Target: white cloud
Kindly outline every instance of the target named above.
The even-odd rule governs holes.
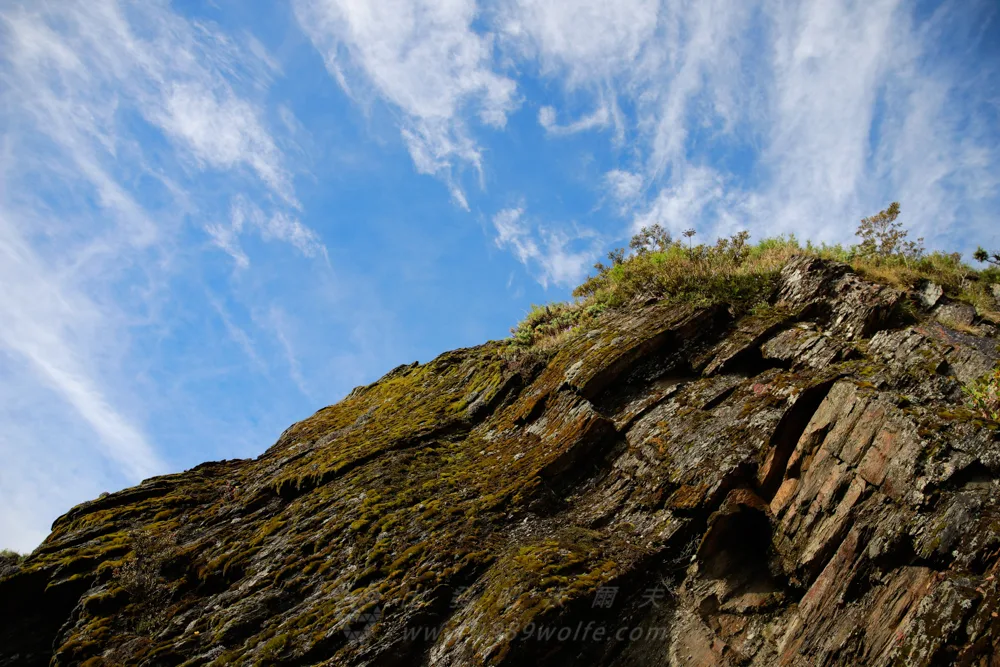
[[[512,0],[501,5],[497,22],[503,35],[521,51],[522,57],[537,58],[547,73],[565,75],[570,86],[596,79],[606,79],[616,76],[633,63],[656,29],[659,4],[656,0],[618,0],[611,2],[604,0],[563,1],[557,0]]]
[[[325,255],[325,246],[295,215],[298,204],[285,160],[265,124],[260,94],[275,70],[260,44],[241,47],[208,23],[188,23],[162,2],[121,5],[109,0],[90,0],[53,5],[21,3],[0,8],[0,97],[4,116],[0,169],[0,384],[16,388],[16,394],[39,397],[24,410],[5,413],[0,438],[5,464],[2,499],[37,497],[29,520],[47,519],[94,494],[93,484],[76,481],[78,475],[100,470],[92,479],[113,489],[167,469],[162,454],[146,431],[147,411],[136,396],[141,371],[129,366],[131,327],[142,325],[169,331],[172,323],[155,321],[174,273],[188,259],[178,247],[188,219],[198,219],[206,197],[198,182],[204,173],[225,181],[227,187],[271,210],[253,220],[260,237],[288,243],[307,256]],[[249,261],[232,226],[207,225],[208,236],[245,266]],[[0,535],[21,545],[37,537],[22,519],[0,514]],[[75,446],[63,448],[50,429],[46,401],[58,404],[63,437]],[[14,457],[10,450],[19,443],[32,446],[32,458]],[[42,483],[68,490],[66,494],[43,493]],[[25,466],[46,466],[45,475]]]
[[[287,315],[280,307],[272,305],[261,319],[263,326],[269,330],[279,344],[284,354],[288,367],[289,375],[303,395],[310,397],[311,393],[306,385],[297,353],[293,344]]]
[[[236,344],[259,371],[267,371],[267,365],[258,352],[250,335],[241,327],[234,322],[233,318],[220,299],[209,293],[209,301],[221,320],[232,342]]]
[[[239,236],[242,231],[243,219],[234,217],[229,225],[220,222],[207,224],[205,228],[214,245],[222,250],[232,258],[238,268],[245,269],[250,266],[250,259],[243,249],[239,241]]]
[[[154,3],[127,12],[112,0],[60,4],[58,13],[16,11],[6,12],[3,18],[13,47],[8,55],[18,75],[33,75],[25,84],[34,87],[41,84],[57,92],[76,123],[89,123],[102,131],[105,147],[114,151],[114,115],[122,103],[132,104],[147,120],[179,140],[189,150],[193,158],[217,168],[250,167],[283,200],[295,204],[288,175],[272,139],[259,120],[260,113],[246,100],[239,97],[229,82],[257,69],[260,61],[241,52],[222,34],[207,34],[206,25],[197,28]],[[57,33],[51,25],[60,25]]]
[[[646,142],[650,177],[659,177],[686,163],[688,143],[693,131],[704,131],[716,126],[713,132],[723,138],[730,134],[753,106],[747,98],[749,89],[743,68],[756,61],[749,55],[740,51],[754,49],[753,40],[747,32],[752,11],[748,3],[731,4],[716,0],[697,3],[667,3],[661,13],[661,28],[636,65],[630,85],[637,108],[637,127]]]
[[[289,243],[299,250],[304,256],[311,257],[322,256],[327,259],[327,253],[326,249],[315,232],[303,224],[297,219],[283,212],[279,211],[269,217],[262,219],[260,223],[261,235],[266,240],[276,240]]]
[[[795,11],[784,11],[774,16],[773,83],[769,105],[768,141],[762,158],[776,173],[771,187],[776,200],[786,200],[790,206],[776,210],[774,222],[780,229],[793,229],[809,218],[834,225],[837,220],[849,221],[857,217],[852,214],[862,209],[862,189],[868,176],[866,165],[875,104],[889,64],[892,35],[898,28],[896,17],[898,0],[864,3],[853,7],[821,2],[802,3]]]
[[[344,0],[299,0],[298,17],[343,87],[361,101],[367,94],[387,101],[401,112],[400,129],[417,169],[443,178],[461,207],[469,203],[453,172],[457,163],[481,168],[483,157],[468,120],[478,111],[482,121],[500,125],[517,102],[512,77],[538,72],[566,96],[539,100],[538,123],[553,137],[612,128],[614,148],[629,151],[632,178],[614,170],[604,182],[620,212],[639,211],[634,223],[665,215],[705,233],[745,226],[760,235],[792,232],[818,240],[850,241],[855,219],[901,198],[908,223],[918,232],[941,233],[940,221],[982,230],[996,202],[998,156],[990,120],[990,82],[995,74],[975,74],[970,66],[937,54],[943,31],[960,32],[963,13],[958,3],[943,3],[930,18],[915,24],[912,5],[896,0],[855,3],[762,0],[746,3],[673,0],[508,0],[476,7],[471,0],[434,4],[400,0],[375,4]]]
[[[264,183],[288,202],[297,206],[288,176],[282,167],[279,152],[270,135],[261,125],[251,104],[227,94],[220,99],[216,94],[196,84],[184,83],[172,83],[164,92],[163,105],[149,114],[165,131],[183,141],[197,159],[216,168],[229,169],[245,164],[254,170]]]
[[[269,70],[274,74],[283,74],[284,70],[280,62],[274,58],[272,54],[267,49],[256,37],[249,33],[245,33],[243,37],[248,49],[254,56],[258,62]],[[259,78],[267,78],[263,76]]]
[[[997,63],[959,60],[943,46],[952,40],[971,42],[985,38],[975,22],[986,7],[947,2],[918,23],[911,4],[896,0],[855,3],[761,1],[748,3],[663,1],[590,2],[509,0],[496,12],[495,26],[521,63],[538,63],[542,74],[567,91],[564,100],[546,100],[538,120],[551,134],[602,126],[607,101],[622,102],[614,126],[636,138],[629,145],[642,162],[642,182],[650,198],[633,221],[636,227],[655,218],[710,233],[749,225],[757,235],[794,232],[817,240],[850,241],[856,219],[900,198],[907,223],[918,233],[943,236],[962,228],[984,235],[1000,189],[1000,162],[995,135]],[[561,126],[557,121],[564,107],[578,109],[588,91],[598,112]],[[631,183],[612,174],[604,182],[611,192],[630,192]]]
[[[554,229],[543,227],[533,229],[524,215],[524,206],[501,209],[492,219],[497,235],[495,242],[498,247],[510,249],[523,265],[539,271],[538,280],[546,288],[550,283],[566,287],[577,284],[586,273],[597,254],[597,240],[593,232],[577,229]]]
[[[608,108],[602,105],[591,113],[564,125],[557,124],[556,111],[552,106],[544,106],[540,108],[538,116],[539,123],[550,135],[567,135],[607,127],[613,117]]]
[[[527,225],[522,219],[524,212],[524,207],[503,209],[494,215],[493,220],[494,227],[498,233],[495,242],[498,247],[510,247],[521,262],[526,264],[531,260],[537,258],[541,253],[535,241],[531,238]]]
[[[318,234],[287,213],[280,211],[267,214],[259,207],[241,195],[234,198],[231,207],[230,224],[214,223],[206,225],[206,229],[215,245],[231,256],[239,268],[247,268],[250,264],[250,260],[240,245],[239,238],[244,232],[255,231],[266,241],[276,240],[290,244],[306,257],[322,257],[328,261],[328,253]]]
[[[720,175],[712,169],[702,167],[690,170],[677,180],[677,184],[663,189],[658,194],[647,211],[637,217],[633,225],[634,230],[657,222],[668,229],[676,232],[690,227],[702,220],[708,210],[718,205],[725,198],[725,187]]]
[[[0,282],[4,287],[0,292],[0,311],[3,315],[4,326],[0,328],[0,345],[7,353],[16,355],[28,363],[39,380],[67,402],[99,437],[105,455],[114,461],[131,477],[143,477],[162,469],[162,464],[139,427],[112,405],[93,368],[91,353],[96,351],[102,313],[93,302],[45,265],[22,236],[9,211],[4,205],[0,210]]]
[[[725,175],[709,167],[687,167],[672,180],[672,185],[662,188],[653,199],[634,216],[632,223],[632,232],[653,224],[660,224],[677,238],[682,231],[693,228],[699,233],[699,240],[711,243],[715,236],[727,236],[753,227],[752,222],[759,213],[760,204],[755,196],[732,186],[727,181]]]
[[[325,59],[327,66],[347,93],[356,96],[368,92],[387,102],[401,113],[401,132],[419,172],[435,175],[445,180],[459,205],[468,208],[454,170],[463,164],[481,170],[481,150],[469,133],[469,116],[474,113],[480,122],[493,127],[503,127],[508,113],[516,106],[514,81],[493,71],[492,36],[478,33],[471,27],[478,14],[474,1],[392,0],[374,3],[363,0],[299,0],[295,5],[299,23]]]
[[[621,204],[628,205],[634,202],[642,193],[644,179],[641,174],[619,169],[609,170],[605,175],[605,183],[612,196]]]

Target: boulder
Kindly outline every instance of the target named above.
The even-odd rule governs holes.
[[[924,308],[929,309],[933,308],[939,301],[943,294],[943,288],[939,285],[931,281],[925,281],[921,287],[916,290],[917,297]]]

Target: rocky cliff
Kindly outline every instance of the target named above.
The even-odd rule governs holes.
[[[706,307],[653,304],[612,311],[562,337],[548,352],[516,351],[500,341],[444,354],[428,364],[403,366],[289,429],[258,459],[209,463],[85,503],[58,519],[46,541],[23,562],[0,570],[0,665],[178,665],[873,665],[1000,664],[1000,501],[1000,431],[967,407],[961,386],[991,369],[999,359],[997,329],[931,286],[911,292],[867,282],[841,264],[800,256],[784,266],[769,304],[737,319],[725,304]]]

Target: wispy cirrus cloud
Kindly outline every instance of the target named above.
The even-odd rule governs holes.
[[[299,19],[346,91],[367,90],[401,111],[400,128],[418,169],[444,178],[462,206],[469,206],[451,171],[458,161],[479,167],[483,160],[473,119],[495,118],[497,126],[528,93],[515,87],[535,72],[565,95],[545,98],[537,107],[537,121],[552,138],[605,130],[622,160],[607,172],[604,184],[618,208],[636,226],[655,219],[677,229],[696,226],[708,234],[736,227],[751,228],[756,235],[793,232],[819,240],[848,242],[855,219],[900,198],[910,226],[931,238],[957,226],[982,231],[989,226],[989,211],[997,202],[996,93],[997,62],[978,63],[979,71],[944,45],[987,39],[984,25],[996,20],[985,3],[942,2],[929,14],[906,0],[878,0],[868,3],[763,0],[735,5],[717,0],[694,3],[681,0],[569,1],[506,0],[497,4],[401,2],[371,6],[346,0],[301,0]]]
[[[230,169],[242,166],[252,169],[271,190],[288,204],[298,207],[288,174],[283,166],[279,152],[272,138],[260,123],[257,110],[248,102],[235,96],[231,91],[216,93],[197,83],[175,82],[166,87],[160,100],[152,104],[148,117],[159,125],[163,130],[184,143],[198,162],[219,169]]]
[[[468,126],[473,118],[490,127],[503,128],[508,113],[517,106],[514,81],[494,70],[492,37],[472,29],[479,12],[473,0],[459,0],[443,3],[430,0],[395,0],[370,4],[361,0],[299,0],[295,6],[301,27],[308,34],[342,88],[351,95],[372,95],[391,105],[400,115],[400,131],[419,172],[438,176],[447,183],[455,201],[467,209],[469,204],[455,173],[463,166],[481,170],[482,153]]]
[[[626,211],[637,202],[643,192],[644,180],[642,174],[620,169],[613,169],[605,173],[604,177],[606,186],[611,195],[616,201]]]
[[[112,405],[109,396],[95,377],[94,364],[85,352],[96,350],[102,317],[98,305],[63,279],[40,259],[18,232],[10,211],[0,205],[0,284],[5,285],[0,300],[0,310],[4,315],[4,326],[0,328],[0,342],[4,351],[26,362],[43,384],[58,394],[97,434],[107,456],[131,476],[148,475],[162,466],[157,454],[136,425]]]
[[[250,266],[250,260],[240,244],[240,236],[254,230],[266,241],[278,241],[290,244],[306,257],[322,257],[328,262],[328,253],[318,234],[292,215],[283,211],[278,211],[268,214],[245,196],[237,195],[232,201],[230,215],[228,224],[221,222],[206,224],[206,230],[215,245],[228,254],[239,268],[246,268]]]
[[[592,112],[577,119],[561,125],[557,120],[557,113],[554,107],[544,106],[539,109],[538,121],[548,134],[557,136],[562,135],[569,135],[590,130],[606,128],[612,121],[615,116],[609,108],[602,104]]]
[[[958,226],[984,234],[991,224],[987,210],[997,202],[997,167],[1000,163],[995,133],[997,61],[971,61],[947,49],[957,41],[971,49],[993,32],[984,26],[997,20],[985,3],[942,2],[928,15],[918,15],[914,3],[892,0],[858,4],[820,1],[743,3],[654,1],[618,3],[532,2],[521,0],[504,4],[499,24],[506,39],[521,46],[522,57],[540,59],[543,75],[563,84],[578,106],[580,90],[590,90],[596,105],[611,97],[632,111],[624,116],[633,150],[628,171],[644,175],[650,198],[634,220],[635,227],[655,219],[677,229],[694,225],[708,232],[742,225],[760,234],[793,232],[828,241],[848,241],[856,218],[897,198],[902,200],[908,222],[916,231],[941,240]],[[558,105],[549,104],[540,122],[553,125]],[[620,169],[607,173],[608,184],[621,184]]]
[[[520,57],[537,60],[544,75],[559,77],[569,86],[591,86],[596,81],[608,81],[619,77],[623,70],[631,68],[657,28],[660,3],[655,0],[621,0],[614,2],[599,0],[585,0],[581,2],[548,2],[544,0],[511,0],[500,3],[495,15],[495,22],[502,38],[519,52]]]
[[[857,218],[900,199],[906,224],[941,248],[997,242],[993,228],[1000,199],[1000,110],[996,10],[987,2],[759,0],[743,3],[679,0],[448,0],[297,0],[233,13],[231,5],[95,0],[40,4],[21,0],[0,8],[0,321],[0,425],[0,497],[21,509],[0,511],[0,530],[25,546],[58,508],[172,465],[163,442],[191,438],[177,411],[213,424],[206,442],[229,441],[229,418],[249,425],[236,439],[253,441],[275,396],[292,397],[282,420],[329,389],[325,376],[370,382],[370,371],[400,350],[390,329],[438,331],[421,353],[457,343],[428,322],[441,304],[419,299],[443,285],[471,302],[501,276],[538,299],[543,288],[519,281],[511,257],[541,286],[562,292],[580,280],[606,244],[620,244],[634,228],[656,222],[676,232],[694,226],[702,238],[748,228],[756,237],[791,232],[814,240],[849,241]],[[402,166],[362,136],[386,119],[404,151]],[[480,298],[462,329],[488,334],[504,304]],[[57,462],[44,471],[18,448],[38,441],[39,459]],[[487,241],[510,255],[490,253],[471,221],[486,221]],[[424,173],[444,182],[451,199],[425,184]],[[263,400],[247,402],[259,379]]]
[[[67,508],[64,495],[78,502],[110,486],[120,486],[168,469],[165,457],[144,425],[149,410],[136,399],[130,343],[135,326],[170,328],[170,323],[155,321],[174,276],[176,256],[190,252],[180,241],[188,233],[186,219],[208,204],[196,183],[200,177],[228,178],[227,187],[242,194],[249,220],[263,238],[285,242],[307,257],[326,253],[316,234],[297,220],[298,203],[287,164],[268,128],[257,96],[274,70],[258,43],[253,50],[206,24],[185,20],[163,3],[122,4],[106,0],[45,5],[13,4],[0,9],[0,97],[4,105],[0,190],[0,349],[3,377],[26,392],[55,398],[66,408],[60,420],[74,425],[78,446],[63,452],[52,438],[40,404],[6,421],[0,439],[4,459],[13,461],[17,439],[34,441],[36,461],[48,461],[47,481],[68,490],[59,498],[31,485],[42,479],[27,472],[4,479],[3,497],[38,497],[18,520],[5,516],[0,530],[17,546],[29,546],[32,539],[24,528]],[[238,264],[250,262],[236,235],[230,250]],[[79,477],[76,471],[98,466],[101,475]],[[208,222],[204,230],[212,237],[218,232]]]
[[[599,246],[599,238],[591,231],[573,226],[558,228],[543,224],[532,223],[526,215],[524,206],[501,209],[491,218],[497,235],[495,241],[498,247],[508,249],[530,270],[536,273],[537,278],[544,287],[552,284],[568,287],[578,283],[590,267]]]

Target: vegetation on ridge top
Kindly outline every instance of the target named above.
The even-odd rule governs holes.
[[[991,256],[980,248],[973,259],[995,265],[979,271],[963,263],[960,253],[925,252],[922,238],[908,241],[908,232],[898,220],[900,205],[894,201],[886,210],[862,219],[856,232],[861,242],[853,246],[801,244],[794,235],[767,238],[755,244],[748,243],[749,235],[745,230],[711,244],[693,244],[694,229],[683,232],[687,242],[675,239],[658,224],[644,228],[630,240],[630,253],[621,247],[608,253],[609,264],[595,263],[597,272],[572,292],[576,300],[532,307],[526,318],[511,330],[513,346],[545,348],[557,342],[562,334],[608,310],[632,304],[665,301],[703,305],[726,302],[739,315],[766,304],[784,264],[794,255],[805,254],[846,263],[867,279],[907,290],[925,279],[939,284],[950,297],[973,304],[982,317],[1000,322],[989,283],[1000,283],[1000,252]]]

